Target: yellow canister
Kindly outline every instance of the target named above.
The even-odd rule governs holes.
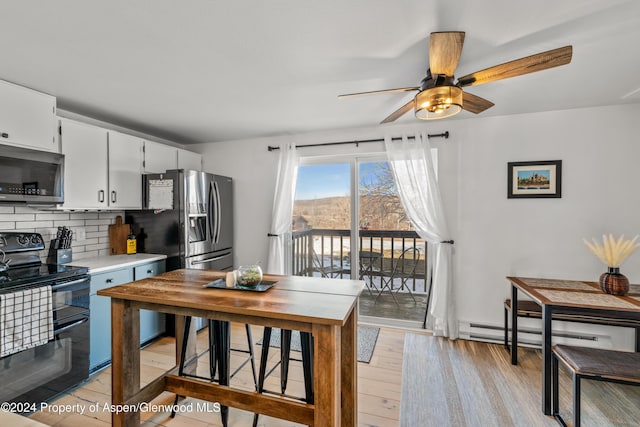
[[[136,254],[137,247],[136,236],[132,233],[128,235],[127,242],[127,254]]]

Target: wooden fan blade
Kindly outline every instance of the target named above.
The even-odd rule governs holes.
[[[338,95],[338,98],[362,96],[378,94],[393,93],[405,92],[412,91],[416,91],[420,89],[419,87],[406,87],[402,88],[399,88],[373,91],[354,93]]]
[[[493,106],[495,104],[481,97],[471,94],[467,92],[463,92],[463,109],[471,112],[476,114],[480,113]]]
[[[410,101],[395,111],[382,121],[381,124],[392,122],[396,120],[403,115],[412,109],[413,109],[414,105],[414,99],[411,99]]]
[[[572,45],[544,52],[512,61],[491,67],[459,78],[458,85],[463,87],[465,86],[482,84],[494,81],[518,76],[551,68],[567,64],[571,62],[572,56]]]
[[[433,32],[430,36],[429,59],[429,67],[432,75],[443,74],[451,77],[453,76],[459,60],[462,50],[465,36],[465,32]]]

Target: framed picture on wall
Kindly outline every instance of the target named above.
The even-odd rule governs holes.
[[[551,161],[508,162],[508,198],[561,198],[562,160],[553,160]]]

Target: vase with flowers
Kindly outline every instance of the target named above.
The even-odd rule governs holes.
[[[606,293],[616,295],[626,295],[629,290],[629,281],[627,277],[620,273],[620,265],[640,244],[636,243],[638,236],[631,240],[625,240],[623,235],[616,240],[610,233],[608,236],[603,235],[603,241],[602,245],[593,238],[591,243],[584,238],[584,242],[595,255],[607,265],[607,271],[600,276],[599,281],[600,288]]]

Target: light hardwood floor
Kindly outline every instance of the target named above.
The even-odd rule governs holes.
[[[541,351],[521,348],[519,354],[519,366],[511,365],[509,355],[501,345],[462,340],[453,341],[427,336],[407,334],[405,339],[402,395],[408,398],[402,398],[400,427],[456,426],[553,426],[558,425],[554,418],[543,415],[541,408]],[[582,380],[582,426],[640,426],[640,387]],[[569,373],[561,367],[560,374],[560,413],[569,424],[572,419],[572,400],[571,379]]]
[[[371,363],[358,363],[358,390],[359,426],[383,427],[399,425],[399,417],[402,370],[402,358],[405,332],[399,329],[381,328]],[[55,427],[105,427],[110,425],[110,413],[104,410],[104,404],[110,402],[110,367],[90,377],[89,381],[54,401],[51,405],[76,405],[73,412],[61,414],[46,411],[33,414],[31,418]],[[185,405],[185,410],[178,413],[174,419],[169,418],[169,411],[142,414],[143,426],[194,427],[206,427],[221,426],[220,416],[212,405],[207,408],[200,408],[205,402],[189,398],[180,403]],[[142,350],[141,380],[144,385],[175,364],[175,346],[173,338],[163,338]],[[304,396],[301,362],[291,362],[287,394]],[[230,408],[229,427],[251,426],[254,414]],[[231,381],[233,386],[250,389],[254,386],[250,368],[247,364]],[[247,348],[246,337],[243,325],[232,324],[232,348]],[[266,427],[281,427],[298,426],[299,424],[262,416],[258,425]],[[277,369],[266,381],[266,387],[271,390],[279,390],[279,370]],[[150,403],[161,405],[173,405],[174,394],[165,393]],[[207,357],[203,356],[198,363],[198,375],[208,375]],[[198,334],[198,350],[205,350],[207,337],[206,330]],[[232,352],[232,370],[242,362],[244,355]],[[279,359],[279,350],[271,348],[269,357],[271,366]],[[254,342],[262,337],[262,328],[254,327],[252,331]],[[99,404],[99,411],[89,412],[95,404]],[[261,346],[255,346],[256,355],[259,359]],[[86,409],[84,414],[79,413],[80,408]]]
[[[555,420],[542,414],[540,407],[540,377],[541,355],[539,350],[520,348],[518,366],[511,366],[507,352],[500,345],[461,340],[453,341],[382,327],[371,362],[358,364],[358,392],[359,427],[496,426],[556,426]],[[583,385],[583,426],[640,426],[640,387],[585,381]],[[55,427],[105,427],[110,425],[110,413],[101,406],[110,401],[110,368],[91,376],[89,381],[51,403],[59,405],[75,405],[75,411],[60,414],[44,411],[31,415],[36,420]],[[213,406],[198,409],[196,405],[205,403],[191,398],[184,400],[185,409],[172,420],[167,411],[143,413],[143,426],[194,427],[221,426],[220,417]],[[142,351],[142,383],[146,383],[174,365],[175,344],[172,338],[163,338]],[[292,362],[287,393],[303,396],[302,369],[299,362]],[[562,415],[569,421],[571,417],[571,396],[569,375],[561,370]],[[229,426],[251,426],[253,414],[231,408]],[[246,366],[232,381],[232,385],[249,389],[254,386],[250,371]],[[233,324],[232,347],[246,347],[246,337],[243,326]],[[259,425],[267,427],[298,426],[293,423],[261,416]],[[174,394],[164,393],[151,403],[172,405]],[[267,381],[267,389],[278,390],[279,378],[277,369]],[[204,350],[206,343],[206,332],[198,334],[198,350]],[[208,367],[204,356],[198,366],[198,373],[206,375]],[[270,365],[277,360],[279,352],[273,349],[270,353]],[[242,356],[233,353],[232,368],[241,362]],[[261,328],[253,328],[254,341],[261,337]],[[100,410],[88,412],[92,404],[100,404]],[[78,408],[84,408],[86,413],[80,414]],[[255,346],[258,357],[261,347]]]

